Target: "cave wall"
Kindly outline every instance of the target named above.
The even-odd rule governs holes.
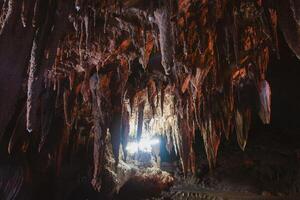
[[[299,115],[300,111],[300,92],[299,88],[300,84],[300,80],[299,76],[300,72],[300,62],[295,55],[290,49],[283,38],[282,34],[280,33],[279,45],[280,47],[280,59],[277,59],[275,55],[271,57],[267,74],[267,78],[269,81],[272,88],[272,105],[271,122],[270,127],[284,129],[299,130],[300,119]]]

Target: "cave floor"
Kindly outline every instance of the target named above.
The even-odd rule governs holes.
[[[293,200],[300,200],[300,140],[298,131],[285,131],[287,130],[276,131],[265,129],[261,130],[252,131],[252,135],[249,135],[249,142],[244,152],[240,150],[233,139],[224,142],[220,149],[216,168],[210,172],[207,162],[204,158],[200,163],[199,174],[197,178],[192,177],[184,179],[179,177],[173,187],[169,191],[164,193],[159,199],[199,199],[208,200],[217,199],[240,200],[257,200],[261,199],[270,200],[274,199]]]
[[[205,158],[200,163],[199,178],[188,178],[185,180],[179,180],[177,185],[171,188],[171,199],[227,199],[231,200],[256,199],[291,199],[295,200],[300,199],[300,139],[298,131],[289,131],[285,130],[277,131],[266,129],[253,131],[249,137],[249,142],[244,152],[240,150],[233,138],[228,142],[224,142],[220,149],[216,168],[210,172]]]
[[[191,200],[195,199],[204,200],[294,200],[299,199],[299,195],[298,194],[287,196],[271,196],[273,195],[267,193],[261,195],[253,193],[243,192],[217,191],[213,191],[202,189],[197,189],[193,190],[189,189],[183,189],[179,190],[174,189],[168,197],[164,197],[158,198],[156,199],[165,199],[163,200],[172,199],[180,199],[184,200],[187,199]]]

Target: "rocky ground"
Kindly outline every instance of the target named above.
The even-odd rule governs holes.
[[[211,200],[226,199],[230,200],[281,199],[285,200],[287,199],[296,200],[300,198],[300,140],[299,138],[300,132],[294,131],[293,132],[284,130],[278,131],[265,129],[252,131],[246,148],[244,152],[241,151],[233,138],[229,141],[224,143],[219,152],[217,166],[214,170],[210,171],[206,160],[204,158],[200,163],[198,178],[193,177],[189,177],[185,179],[177,175],[174,175],[176,179],[174,186],[169,189],[169,191],[162,192],[160,196],[157,196],[153,199],[196,199]],[[141,193],[151,193],[151,187],[145,187]],[[134,189],[138,190],[138,186]],[[136,196],[135,197],[136,199],[140,199]]]

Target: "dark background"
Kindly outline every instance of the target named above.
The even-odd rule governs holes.
[[[279,61],[274,53],[271,57],[268,69],[267,78],[270,84],[272,92],[272,106],[271,123],[269,127],[270,128],[278,130],[286,130],[295,131],[300,130],[300,62],[297,58],[291,51],[283,38],[282,34],[279,32],[279,41],[280,57]]]

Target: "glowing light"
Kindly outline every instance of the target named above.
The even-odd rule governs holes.
[[[137,147],[139,146],[137,142],[131,142],[129,143],[128,144],[126,148],[126,150],[127,150],[129,154],[134,154],[136,151],[137,153],[139,148]]]
[[[139,151],[147,152],[151,152],[154,145],[158,145],[160,142],[161,141],[157,138],[152,138],[152,139],[148,137],[143,137],[145,138],[141,138],[140,142],[129,142],[126,148],[126,151],[127,149],[128,153],[133,154]]]

